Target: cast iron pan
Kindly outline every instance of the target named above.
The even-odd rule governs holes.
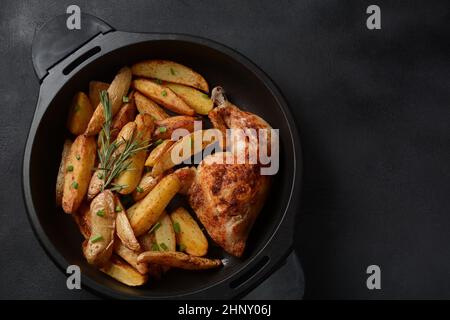
[[[258,285],[282,264],[288,254],[292,251],[295,214],[298,210],[301,178],[301,151],[298,133],[285,101],[277,88],[265,74],[246,58],[229,48],[207,39],[178,34],[132,33],[116,31],[98,18],[83,13],[81,20],[81,30],[70,31],[66,27],[66,16],[60,16],[47,23],[36,33],[32,50],[33,64],[41,84],[38,102],[27,140],[23,162],[23,191],[29,218],[36,235],[46,252],[63,271],[71,264],[80,265],[82,272],[82,286],[106,297],[154,299],[168,298],[199,299],[226,299],[240,297]],[[275,128],[280,129],[280,167],[265,205],[249,237],[244,258],[238,259],[227,255],[217,248],[211,253],[222,257],[225,265],[222,269],[203,272],[192,272],[172,270],[159,281],[151,281],[144,287],[131,288],[117,282],[86,263],[81,250],[82,237],[72,219],[54,204],[55,182],[63,141],[68,136],[65,127],[69,103],[76,92],[82,90],[87,92],[89,80],[110,81],[121,66],[150,58],[170,59],[191,67],[205,77],[211,86],[222,85],[235,104],[264,118]]]

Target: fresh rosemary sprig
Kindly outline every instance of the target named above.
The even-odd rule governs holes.
[[[150,144],[146,141],[141,141],[140,135],[133,135],[133,137],[128,140],[123,139],[119,141],[111,141],[111,134],[112,114],[110,101],[107,91],[103,90],[100,94],[100,98],[103,108],[105,121],[99,134],[101,146],[98,150],[99,162],[99,166],[97,169],[103,171],[103,181],[102,192],[109,187],[113,191],[119,191],[128,186],[115,184],[113,182],[116,177],[126,170],[128,170],[131,163],[131,157],[140,151],[148,148]],[[119,147],[124,150],[118,151]]]

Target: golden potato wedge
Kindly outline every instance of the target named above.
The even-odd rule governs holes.
[[[143,274],[147,274],[148,270],[147,263],[139,263],[137,262],[137,258],[141,251],[134,251],[130,249],[126,246],[119,240],[117,238],[117,241],[115,241],[114,248],[114,253],[121,257],[123,259],[127,262],[140,273]]]
[[[160,107],[153,101],[148,98],[142,94],[138,92],[134,92],[134,98],[137,109],[141,114],[147,114],[151,115],[154,120],[161,120],[169,117],[169,115]]]
[[[184,162],[185,160],[190,159],[193,154],[200,152],[208,146],[216,142],[217,136],[213,135],[218,129],[209,129],[205,130],[201,130],[195,131],[190,134],[183,137],[172,145],[162,156],[158,158],[152,169],[152,176],[157,176],[169,169]],[[196,142],[198,138],[201,142]]]
[[[124,171],[115,179],[115,184],[125,186],[117,192],[121,194],[129,194],[135,191],[141,179],[143,169],[146,158],[146,150],[144,149],[139,151],[128,159],[130,162],[128,169]],[[154,124],[152,119],[150,115],[146,114],[138,114],[135,121],[136,125],[136,130],[134,138],[146,144],[150,141],[151,135],[154,128]]]
[[[67,127],[70,132],[75,135],[79,135],[83,133],[86,129],[91,118],[93,114],[93,107],[92,107],[89,99],[86,94],[82,92],[78,92],[74,97],[71,104],[68,117],[67,123]]]
[[[91,106],[96,107],[100,102],[100,94],[103,90],[107,91],[110,85],[111,84],[99,81],[90,81],[89,86],[89,99],[91,103]]]
[[[174,174],[178,177],[180,181],[181,187],[179,191],[180,194],[185,195],[187,194],[195,178],[196,174],[196,168],[194,167],[184,167],[174,171]]]
[[[185,252],[191,255],[196,256],[203,256],[207,254],[208,250],[208,243],[207,239],[200,228],[196,221],[192,217],[187,210],[181,207],[174,211],[170,214],[174,227],[173,227],[176,233],[176,237],[177,243],[180,247],[183,247]]]
[[[208,95],[191,87],[180,84],[172,83],[164,83],[164,85],[171,89],[177,95],[183,100],[197,113],[202,115],[206,115],[212,110],[213,106],[213,102]]]
[[[162,179],[163,175],[161,175],[157,177],[153,177],[149,171],[142,176],[141,180],[132,195],[134,200],[138,201],[144,198],[159,182]]]
[[[74,213],[79,207],[87,191],[95,161],[96,155],[96,144],[93,137],[87,137],[83,135],[79,135],[75,140],[72,145],[67,161],[67,168],[64,180],[64,189],[62,201],[63,210],[67,213]]]
[[[140,250],[140,245],[134,234],[133,229],[132,229],[124,208],[119,198],[120,197],[115,196],[115,202],[116,222],[116,231],[117,235],[121,241],[125,246],[131,250],[136,251]],[[128,259],[123,258],[126,260]]]
[[[87,196],[87,200],[90,201],[94,198],[100,193],[104,183],[104,171],[99,169],[97,169],[92,176],[88,187]]]
[[[84,202],[83,202],[80,207],[75,214],[72,215],[75,221],[79,228],[80,232],[86,240],[90,237],[91,233],[91,224],[90,207],[88,203]]]
[[[199,74],[187,67],[178,63],[166,60],[147,60],[134,64],[131,69],[132,69],[133,75],[142,77],[158,79],[194,87],[206,92],[209,91],[208,85],[205,79]]]
[[[91,234],[89,238],[84,241],[82,247],[84,255],[88,263],[100,266],[105,265],[110,258],[113,250],[115,225],[116,215],[114,205],[114,194],[109,190],[105,190],[92,200],[90,207],[90,211]]]
[[[71,168],[67,168],[67,159],[70,153],[70,149],[72,145],[72,141],[68,139],[66,139],[63,145],[63,152],[62,150],[61,160],[57,176],[56,187],[56,202],[57,206],[61,206],[64,189],[64,179],[66,171]]]
[[[138,79],[132,81],[132,87],[151,99],[167,108],[172,111],[179,114],[189,115],[191,116],[195,115],[195,111],[190,107],[169,88],[159,84],[154,81],[146,79]]]
[[[187,254],[181,252],[163,251],[147,251],[142,253],[138,257],[138,262],[142,263],[146,262],[149,263],[156,264],[178,268],[188,270],[202,270],[216,268],[222,266],[221,260],[217,259],[211,259],[187,255]]]
[[[184,129],[189,133],[194,131],[194,124],[195,118],[190,116],[173,116],[175,117],[170,117],[166,119],[155,121],[155,130],[153,134],[153,140],[162,139],[160,140],[170,139],[174,130],[179,129]]]
[[[157,222],[166,206],[179,190],[181,186],[178,178],[175,174],[171,174],[166,176],[141,200],[128,209],[127,212],[128,218],[136,236],[139,236],[146,232]]]
[[[163,154],[176,142],[169,140],[164,140],[155,147],[150,153],[147,159],[146,158],[145,166],[153,167],[155,164],[162,155]]]
[[[158,227],[154,230],[156,242],[158,246],[160,251],[176,251],[176,238],[173,226],[172,221],[167,213],[164,213],[157,223]]]
[[[111,110],[112,116],[116,115],[122,105],[123,101],[123,97],[127,95],[130,85],[132,76],[130,68],[126,67],[122,67],[117,74],[109,87],[107,91],[109,99],[111,106]],[[86,135],[89,136],[95,135],[99,133],[105,121],[104,113],[104,109],[101,101],[96,107],[94,112],[85,132]]]
[[[137,112],[134,100],[131,95],[129,102],[124,104],[113,118],[111,126],[111,141],[113,141],[117,136],[121,129],[128,123],[134,120]]]
[[[147,276],[140,273],[127,263],[116,256],[112,256],[110,262],[106,266],[101,269],[101,271],[122,283],[129,286],[141,286],[147,282],[148,278]]]

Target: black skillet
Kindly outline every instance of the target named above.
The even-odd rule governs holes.
[[[292,250],[294,229],[294,218],[299,206],[301,178],[301,155],[300,142],[293,118],[281,93],[269,78],[255,65],[236,51],[210,40],[181,34],[134,33],[117,31],[99,19],[82,13],[80,30],[67,30],[66,25],[66,16],[60,16],[48,22],[36,33],[32,49],[33,64],[41,85],[36,109],[27,140],[23,162],[23,193],[30,221],[37,237],[47,253],[60,269],[65,271],[68,265],[80,265],[82,272],[82,285],[105,297],[155,299],[167,298],[200,299],[225,299],[241,297],[259,284],[280,266]],[[276,176],[265,206],[251,232],[244,257],[239,259],[223,254],[225,265],[222,269],[203,272],[171,271],[160,281],[152,281],[146,286],[134,288],[120,284],[86,263],[80,247],[82,239],[73,220],[54,204],[55,180],[63,142],[67,135],[65,125],[69,103],[76,92],[82,90],[86,92],[90,80],[110,81],[121,66],[150,58],[170,59],[191,67],[205,77],[211,86],[220,85],[226,89],[229,97],[235,104],[264,118],[275,128],[280,129],[280,170]]]

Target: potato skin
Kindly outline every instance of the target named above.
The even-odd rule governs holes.
[[[100,270],[118,281],[126,285],[131,286],[140,286],[146,283],[148,279],[147,276],[140,273],[127,263],[115,256],[112,256],[110,262]]]
[[[111,106],[112,117],[117,113],[122,105],[123,97],[127,95],[130,86],[131,80],[131,70],[127,67],[123,67],[118,73],[107,90]],[[100,102],[97,106],[85,132],[85,135],[90,136],[95,135],[99,133],[105,121],[103,105]]]
[[[66,139],[63,146],[63,150],[62,152],[60,165],[57,176],[56,187],[56,202],[57,206],[61,206],[62,204],[62,200],[64,189],[64,183],[65,173],[67,170],[67,159],[70,153],[70,149],[72,145],[72,141],[68,139]]]
[[[153,177],[150,172],[146,172],[142,177],[138,185],[139,191],[135,189],[132,195],[134,200],[138,201],[144,198],[159,182],[162,178],[163,176],[161,175],[157,177]]]
[[[140,236],[146,232],[157,222],[167,205],[179,190],[181,186],[178,178],[175,174],[171,174],[166,176],[146,195],[146,197],[135,204],[127,210],[128,218],[136,236]]]
[[[89,86],[89,99],[91,103],[91,106],[96,107],[100,102],[100,92],[104,90],[107,91],[110,85],[111,84],[99,81],[90,81]]]
[[[189,133],[194,131],[194,124],[195,118],[190,116],[175,116],[166,119],[155,121],[155,130],[153,134],[154,140],[163,139],[161,140],[171,139],[172,133],[177,129],[186,129]]]
[[[155,251],[148,251],[141,253],[138,257],[138,262],[142,263],[144,262],[157,264],[172,267],[188,270],[202,270],[216,268],[222,266],[221,260],[217,259],[211,259],[199,257],[191,256],[181,252],[163,251],[165,252]]]
[[[132,87],[159,104],[176,113],[181,114],[192,116],[195,115],[195,111],[189,106],[170,89],[151,80],[143,79],[132,80]]]
[[[185,248],[185,252],[193,256],[203,256],[207,254],[208,248],[208,242],[205,236],[197,223],[188,212],[186,209],[181,207],[176,210],[170,214],[170,216],[174,224],[177,223],[180,229],[180,231],[176,235],[178,245],[183,245]]]
[[[73,166],[73,171],[66,171],[64,181],[64,189],[62,203],[63,210],[67,213],[74,213],[79,207],[87,191],[93,168],[95,163],[96,153],[96,144],[93,137],[87,137],[83,135],[79,135],[75,140],[72,145],[67,161],[67,166]]]
[[[169,115],[157,104],[142,94],[138,92],[134,92],[134,100],[138,111],[142,114],[149,114],[155,120],[161,120],[169,117]]]
[[[137,260],[138,255],[142,252],[140,250],[134,251],[125,246],[121,241],[115,241],[114,246],[114,252],[123,259],[127,262],[135,269],[140,273],[144,275],[148,273],[148,267],[146,263],[138,263]]]
[[[93,107],[92,107],[89,99],[86,94],[82,92],[78,92],[74,97],[70,108],[67,123],[67,127],[70,132],[75,135],[79,135],[83,133],[86,129],[91,118],[93,114]]]
[[[168,87],[183,100],[193,109],[194,109],[196,113],[203,115],[207,115],[211,111],[213,107],[213,102],[208,95],[193,88],[184,85],[173,83],[164,83]]]
[[[116,217],[116,231],[117,235],[121,241],[121,243],[132,251],[136,251],[140,250],[140,245],[134,234],[133,230],[127,217],[125,209],[121,203],[119,197],[115,195],[115,209],[120,209],[120,211],[116,212],[117,216]]]
[[[111,141],[113,141],[117,136],[121,129],[129,122],[134,120],[136,116],[136,107],[134,101],[131,94],[130,101],[127,103],[125,103],[114,117],[112,121],[111,128]]]
[[[158,160],[174,143],[174,141],[168,140],[164,140],[164,141],[155,147],[150,153],[146,160],[145,165],[149,167],[153,167]]]
[[[134,75],[149,78],[157,79],[171,82],[178,83],[197,88],[208,93],[209,89],[207,82],[200,74],[185,66],[175,62],[167,60],[147,60],[134,64],[131,68]]]

